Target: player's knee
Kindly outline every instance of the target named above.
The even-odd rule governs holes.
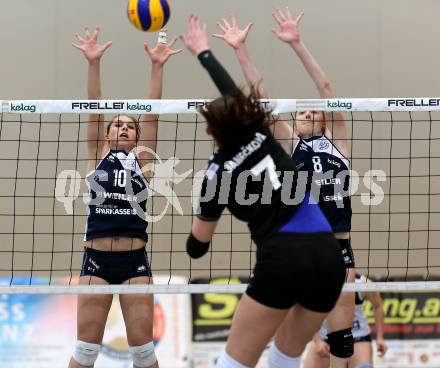
[[[86,342],[79,340],[77,340],[75,348],[73,355],[73,359],[81,365],[86,366],[93,366],[98,356],[101,346],[102,345],[91,343]]]
[[[140,346],[130,346],[129,351],[132,356],[133,362],[134,365],[141,368],[146,368],[152,366],[157,360],[154,349],[154,344],[155,343],[151,342]]]
[[[361,363],[355,366],[357,367],[354,368],[374,368],[373,364],[371,363]]]
[[[354,341],[351,329],[346,329],[342,330],[336,331],[327,335],[331,354],[339,358],[348,358],[352,356],[354,351]]]

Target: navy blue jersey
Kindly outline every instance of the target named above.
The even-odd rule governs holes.
[[[305,171],[311,184],[311,190],[314,194],[319,192],[319,198],[318,202],[320,207],[330,224],[334,232],[346,232],[351,230],[351,217],[352,215],[351,202],[349,194],[350,178],[349,174],[350,164],[348,159],[344,157],[328,138],[324,136],[321,136],[308,139],[300,139],[293,151],[292,157],[297,165],[297,169],[301,171]]]
[[[146,205],[148,194],[147,190],[148,184],[141,170],[137,159],[133,151],[128,154],[120,150],[110,150],[101,161],[95,170],[87,176],[87,183],[89,187],[89,195],[88,216],[85,234],[85,241],[97,238],[117,236],[142,239],[147,241],[148,237],[146,232],[147,224],[145,217]]]
[[[226,207],[231,213],[240,220],[247,222],[253,239],[258,243],[261,240],[266,239],[279,230],[295,213],[299,204],[295,197],[297,174],[294,162],[275,139],[269,130],[265,129],[257,132],[252,136],[240,147],[226,149],[222,147],[211,157],[203,180],[198,217],[206,221],[217,221]],[[281,183],[288,181],[288,186]]]

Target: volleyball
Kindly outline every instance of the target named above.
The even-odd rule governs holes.
[[[129,0],[127,11],[130,22],[138,29],[142,31],[153,32],[160,30],[168,22],[170,15],[170,6],[168,0]]]

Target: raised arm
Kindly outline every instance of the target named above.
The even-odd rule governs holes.
[[[267,98],[268,95],[263,86],[262,82],[262,78],[251,58],[246,45],[246,40],[250,30],[254,24],[250,23],[243,29],[239,28],[236,16],[232,12],[230,24],[226,18],[223,18],[220,22],[216,22],[218,26],[224,34],[213,34],[212,36],[216,38],[221,39],[233,48],[247,82],[252,88],[257,89],[261,98]]]
[[[202,65],[206,70],[222,95],[232,95],[237,91],[237,87],[229,74],[215,57],[211,51],[209,44],[206,24],[201,24],[199,20],[196,16],[190,15],[188,22],[188,30],[186,34],[179,36],[191,54],[197,57]],[[200,214],[193,221],[191,231],[186,244],[186,249],[189,256],[193,258],[199,258],[208,252],[211,239],[215,231],[216,226],[221,215],[222,211],[225,206],[219,206],[218,200],[212,199],[208,201],[200,201]],[[202,184],[201,197],[205,196],[208,183],[206,175]],[[216,196],[220,192],[216,189]]]
[[[237,89],[237,87],[229,74],[215,57],[211,51],[208,40],[207,28],[206,24],[200,24],[198,17],[191,15],[188,21],[188,30],[186,34],[179,36],[187,48],[193,55],[197,57],[202,65],[207,71],[222,95],[233,95]]]
[[[176,36],[168,45],[166,42],[166,28],[160,31],[157,45],[151,49],[146,42],[144,48],[151,61],[150,82],[147,97],[149,99],[161,99],[162,95],[163,83],[164,65],[172,55],[180,53],[183,49],[171,50],[177,40]],[[138,141],[138,158],[144,170],[144,175],[149,178],[152,174],[151,165],[147,165],[153,162],[157,145],[158,115],[146,114],[141,115],[140,129],[140,133]]]
[[[299,24],[304,14],[302,11],[294,20],[288,6],[284,12],[278,9],[271,14],[279,26],[279,30],[272,29],[273,33],[282,41],[288,44],[295,51],[315,85],[321,98],[333,98],[335,97],[328,78],[321,67],[302,41],[299,30]],[[341,152],[346,156],[348,155],[347,132],[345,121],[342,113],[334,113],[331,119],[326,119],[326,134],[334,143]]]
[[[102,44],[97,43],[100,30],[99,26],[96,27],[92,36],[87,25],[84,29],[84,38],[78,32],[75,35],[79,43],[72,43],[72,46],[82,51],[88,63],[87,95],[88,99],[95,100],[102,98],[101,89],[100,67],[101,59],[106,50],[112,45],[112,40]],[[101,158],[105,134],[104,128],[103,115],[90,114],[87,133],[88,145],[88,153],[89,159],[88,172],[96,167],[96,161]]]
[[[223,33],[224,34],[213,34],[212,36],[216,38],[221,39],[233,48],[247,82],[251,87],[258,91],[261,98],[268,98],[268,94],[263,85],[261,76],[251,57],[246,44],[247,37],[253,25],[251,22],[243,29],[239,28],[236,16],[232,12],[230,23],[225,17],[217,24]],[[280,143],[289,155],[291,154],[295,139],[297,139],[291,126],[279,120],[273,125],[273,133],[275,137]]]

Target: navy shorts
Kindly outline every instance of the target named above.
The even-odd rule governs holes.
[[[86,247],[84,253],[81,272],[81,276],[94,276],[105,280],[110,284],[121,284],[130,279],[143,276],[152,277],[151,269],[148,260],[147,254],[144,248],[127,251],[101,251]]]
[[[368,334],[368,335],[356,337],[354,339],[354,343],[367,342],[372,342],[372,339],[371,334]]]

